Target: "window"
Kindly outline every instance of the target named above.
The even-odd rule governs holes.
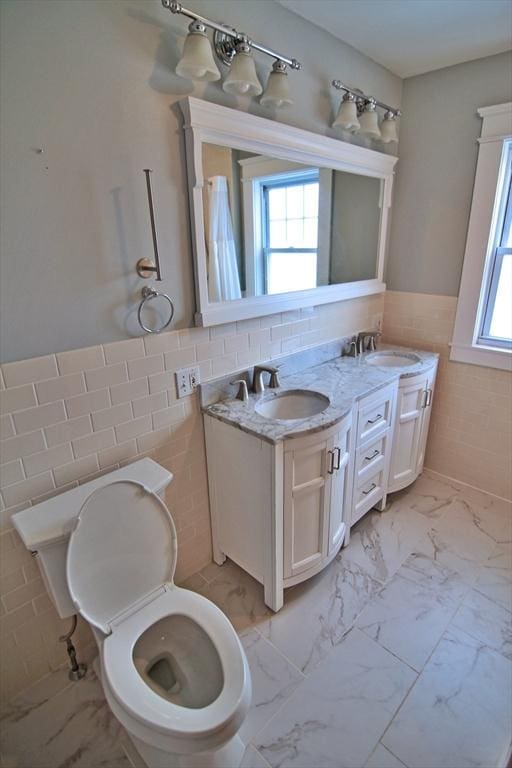
[[[461,362],[512,370],[512,135],[512,102],[477,110],[483,120],[465,252],[450,359]]]
[[[510,348],[512,344],[512,142],[505,142],[504,148],[502,180],[498,187],[495,205],[496,214],[494,232],[491,232],[490,247],[490,258],[486,271],[481,300],[481,324],[478,336],[478,343],[486,346]]]
[[[317,286],[318,214],[319,180],[317,172],[286,178],[281,175],[273,180],[268,180],[262,185],[263,207],[263,242],[266,294],[272,294],[309,289]]]

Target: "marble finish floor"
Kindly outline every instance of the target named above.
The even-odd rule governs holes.
[[[425,473],[412,487],[391,497],[385,513],[371,512],[352,530],[351,542],[322,574],[285,592],[285,607],[275,615],[263,603],[263,588],[229,560],[222,567],[212,564],[184,584],[215,601],[231,619],[246,650],[253,678],[253,703],[240,734],[247,745],[243,768],[484,768],[505,767],[512,736],[512,506],[475,490],[443,482]],[[70,685],[64,669],[48,677],[4,707],[0,727],[2,768],[129,767],[123,748],[126,735],[110,713],[92,669],[86,680]]]

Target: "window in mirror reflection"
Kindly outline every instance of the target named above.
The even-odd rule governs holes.
[[[262,207],[263,217],[266,293],[273,294],[316,287],[317,283],[318,198],[319,187],[317,170],[302,174],[278,174],[272,179],[268,179],[262,186],[263,203]]]

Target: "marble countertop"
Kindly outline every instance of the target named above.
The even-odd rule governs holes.
[[[438,353],[429,352],[383,344],[379,346],[379,352],[398,353],[406,355],[415,355],[420,359],[416,364],[397,367],[382,367],[369,364],[366,360],[372,353],[366,353],[359,358],[343,356],[289,375],[280,376],[280,387],[276,389],[267,389],[261,394],[250,393],[248,401],[228,399],[203,407],[202,412],[273,444],[288,438],[297,437],[317,432],[334,425],[350,412],[354,402],[403,377],[409,377],[422,373],[430,368],[438,358]],[[254,409],[261,401],[277,397],[290,390],[308,390],[318,392],[329,398],[330,405],[322,412],[305,418],[289,420],[271,419],[262,416]]]

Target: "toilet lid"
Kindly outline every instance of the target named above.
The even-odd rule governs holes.
[[[91,494],[81,509],[69,542],[66,565],[68,586],[72,600],[78,611],[85,619],[106,634],[110,633],[112,620],[146,598],[165,583],[173,580],[177,555],[176,532],[170,512],[160,498],[137,482],[124,480],[113,482],[100,488]]]

